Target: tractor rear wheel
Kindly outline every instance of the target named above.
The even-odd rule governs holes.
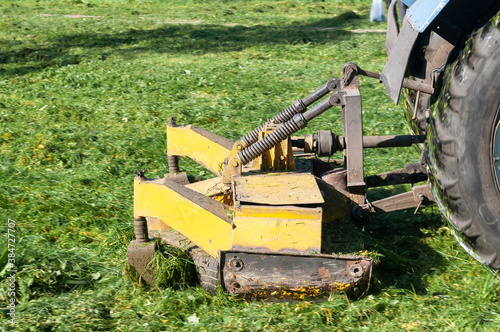
[[[462,245],[472,256],[485,265],[500,270],[500,74],[500,28],[490,22],[472,35],[459,57],[447,70],[437,102],[432,105],[427,129],[428,141],[426,148],[426,157],[429,168],[429,177],[433,186],[433,192],[443,215],[452,224],[454,233]]]

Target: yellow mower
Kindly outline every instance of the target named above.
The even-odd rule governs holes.
[[[155,271],[150,263],[154,255],[156,245],[149,239],[158,238],[172,246],[186,248],[193,259],[202,286],[208,289],[219,287],[231,293],[259,296],[304,296],[339,290],[357,298],[365,293],[370,283],[372,261],[368,258],[337,255],[330,249],[328,231],[330,226],[349,219],[364,220],[368,215],[424,206],[436,202],[461,245],[475,258],[487,267],[500,270],[500,93],[500,3],[496,0],[467,1],[459,0],[392,0],[388,8],[387,49],[389,58],[381,74],[365,71],[352,62],[344,63],[342,79],[332,78],[305,98],[300,99],[261,126],[235,142],[193,126],[177,126],[172,118],[167,128],[169,174],[161,179],[149,179],[140,171],[135,179],[134,208],[135,239],[128,248],[129,262],[146,281],[155,285]],[[397,104],[403,89],[406,119],[416,135],[363,137],[362,107],[359,83],[360,74],[384,82],[388,95]],[[364,176],[363,149],[407,146],[426,142],[420,162],[378,175]],[[309,122],[333,106],[341,108],[342,136],[322,130],[313,135],[293,138],[293,134],[306,126]],[[216,178],[190,183],[188,175],[179,172],[178,156],[190,157],[215,174]],[[407,192],[371,202],[366,199],[367,189],[381,186],[425,182]],[[343,160],[331,162],[316,158],[332,156],[336,151],[343,151]]]
[[[368,204],[366,197],[367,184],[371,187],[390,184],[419,182],[427,179],[419,164],[409,165],[404,169],[365,178],[363,167],[363,148],[406,146],[425,141],[425,135],[362,137],[362,113],[358,74],[379,78],[377,74],[362,70],[353,63],[346,63],[343,68],[343,79],[332,79],[305,98],[297,100],[289,107],[261,126],[235,142],[194,126],[177,126],[174,119],[170,119],[167,129],[167,149],[170,173],[160,179],[147,179],[142,171],[138,173],[134,182],[134,218],[136,240],[131,243],[128,249],[129,262],[149,284],[155,285],[154,270],[150,265],[156,245],[148,240],[153,236],[175,247],[187,248],[195,264],[199,279],[203,287],[213,290],[219,284],[227,292],[261,297],[276,296],[305,296],[334,291],[342,291],[356,298],[365,293],[369,285],[373,261],[367,257],[338,255],[325,251],[328,244],[322,242],[325,225],[352,218],[363,219],[370,213],[386,212],[425,205],[434,200],[427,185],[413,187],[413,191]],[[292,134],[305,127],[307,123],[333,106],[341,107],[344,126],[343,136],[338,136],[328,131],[319,131],[315,134],[293,139]],[[178,156],[190,157],[217,176],[211,179],[190,183],[186,174],[178,171]],[[330,156],[337,151],[344,151],[344,161],[329,162],[313,157]],[[430,86],[407,80],[403,86],[429,92]],[[308,110],[308,106],[324,98]]]

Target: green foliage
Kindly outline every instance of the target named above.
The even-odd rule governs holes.
[[[162,288],[166,288],[170,287],[176,289],[183,289],[193,284],[196,280],[196,274],[194,264],[185,250],[180,249],[170,246],[162,245],[158,243],[158,249],[155,253],[155,256],[152,264],[156,272],[156,279],[157,287]]]
[[[0,0],[0,184],[1,239],[6,238],[7,217],[16,221],[17,331],[97,331],[101,330],[142,331],[198,330],[203,331],[323,331],[327,330],[434,331],[496,331],[500,324],[499,281],[463,252],[441,221],[437,208],[401,212],[371,219],[365,226],[341,228],[330,235],[343,253],[364,253],[377,260],[369,295],[353,303],[340,294],[316,301],[281,303],[242,300],[220,292],[212,294],[190,284],[190,264],[167,250],[156,260],[165,275],[166,288],[158,290],[141,286],[127,278],[126,246],[133,237],[132,213],[134,172],[146,168],[148,177],[161,177],[167,170],[165,126],[170,115],[180,124],[190,123],[236,140],[296,99],[306,95],[333,77],[339,77],[342,63],[353,60],[365,69],[380,72],[386,59],[384,25],[369,21],[370,0],[217,1],[213,0],[162,1],[114,0],[14,1]],[[405,134],[407,130],[401,110],[391,103],[379,82],[361,77],[364,111],[365,135]],[[366,173],[372,174],[404,166],[420,157],[412,148],[366,150]],[[342,133],[339,110],[332,110],[310,124],[304,134],[326,129]],[[8,326],[5,319],[8,281],[0,276],[0,327]],[[211,175],[195,163],[181,157],[180,166],[192,176],[207,177]],[[370,192],[371,200],[409,188],[389,188]],[[186,281],[179,290],[171,281],[178,278]]]

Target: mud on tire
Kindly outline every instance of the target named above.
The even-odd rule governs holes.
[[[495,167],[500,167],[500,162],[494,163],[494,139],[500,119],[500,28],[497,24],[499,15],[495,18],[473,34],[457,60],[449,66],[445,75],[442,89],[437,101],[431,108],[429,125],[427,129],[428,141],[426,148],[426,155],[433,192],[442,213],[451,224],[463,247],[480,262],[495,269],[500,269],[500,190]]]

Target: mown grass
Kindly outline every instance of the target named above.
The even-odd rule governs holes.
[[[378,32],[358,33],[360,29],[381,30],[385,25],[368,22],[370,0],[288,1],[135,1],[131,0],[0,1],[0,200],[2,239],[6,239],[8,217],[16,222],[18,296],[16,330],[51,331],[117,330],[126,331],[192,330],[209,331],[277,331],[371,330],[390,331],[497,331],[500,325],[499,282],[459,248],[435,208],[427,208],[414,215],[412,210],[374,218],[357,232],[361,237],[345,247],[379,257],[368,296],[353,302],[338,294],[318,301],[279,303],[241,300],[222,293],[210,294],[197,287],[152,290],[139,286],[124,276],[127,243],[132,239],[132,179],[136,170],[146,169],[149,177],[161,177],[167,170],[165,128],[168,117],[173,115],[180,124],[191,123],[232,139],[240,137],[274,113],[323,84],[329,77],[339,77],[342,63],[353,60],[366,69],[380,72],[385,61],[384,34]],[[407,133],[399,106],[392,105],[379,83],[362,78],[365,135]],[[413,149],[366,151],[366,170],[370,174],[400,167],[419,158]],[[332,111],[312,122],[305,132],[327,129],[341,133],[339,111]],[[195,176],[209,176],[208,172],[184,158],[180,166]],[[8,301],[6,274],[2,274],[0,298],[3,309]],[[6,310],[1,309],[0,325],[8,329]],[[94,17],[69,17],[65,15],[82,15]],[[388,192],[378,191],[373,194],[379,196]]]

